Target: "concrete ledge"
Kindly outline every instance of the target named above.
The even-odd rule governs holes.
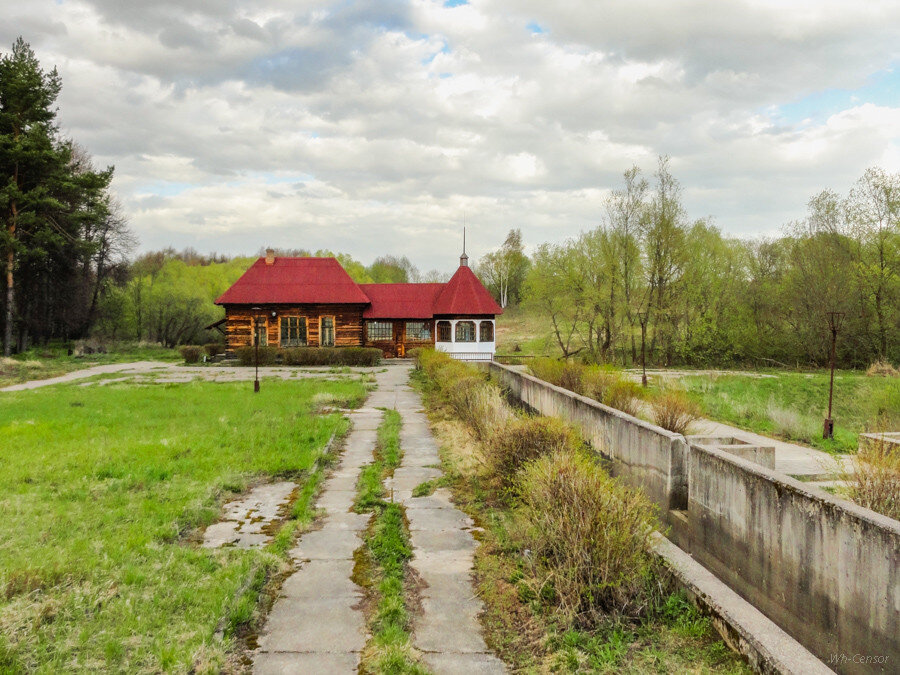
[[[543,415],[556,416],[568,421],[580,430],[585,440],[611,461],[610,472],[629,485],[642,488],[650,499],[659,505],[661,514],[665,514],[671,509],[685,509],[687,505],[687,460],[688,446],[684,437],[591,399],[505,366],[493,362],[480,366],[487,369],[513,397],[529,408]]]
[[[654,548],[676,584],[684,589],[694,603],[710,616],[715,627],[729,645],[745,657],[756,672],[767,674],[783,673],[793,675],[807,675],[830,674],[834,672],[789,635],[690,556],[658,533],[655,537]]]

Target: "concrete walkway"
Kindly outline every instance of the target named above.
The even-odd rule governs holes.
[[[505,665],[489,651],[482,635],[478,616],[483,610],[483,603],[474,593],[471,576],[477,544],[472,533],[474,522],[452,504],[449,489],[439,489],[430,497],[412,497],[412,490],[422,482],[441,476],[438,448],[423,411],[421,397],[405,383],[408,369],[402,368],[404,376],[400,382],[396,380],[379,392],[385,405],[391,405],[401,413],[402,423],[400,438],[404,457],[390,484],[395,499],[404,505],[409,525],[413,556],[411,564],[423,586],[420,591],[421,611],[413,618],[413,646],[422,653],[425,664],[437,675],[471,675],[505,673]],[[390,401],[392,389],[394,400]]]
[[[340,463],[325,482],[316,507],[326,510],[321,529],[306,533],[290,554],[298,570],[286,579],[259,639],[259,648],[253,657],[253,673],[355,673],[367,640],[364,614],[360,606],[364,591],[351,580],[354,565],[353,552],[363,544],[361,532],[366,528],[370,515],[352,513],[358,476],[363,466],[371,462],[377,431],[383,412],[367,406],[351,413],[352,430],[347,437]]]
[[[403,461],[389,487],[394,489],[394,499],[404,504],[409,522],[414,556],[411,565],[424,583],[421,591],[422,611],[413,617],[413,646],[422,653],[424,662],[437,675],[493,673],[506,673],[503,663],[487,650],[477,618],[483,606],[474,595],[471,579],[475,544],[471,520],[452,505],[448,491],[439,489],[432,497],[412,498],[410,493],[420,482],[440,475],[438,449],[421,408],[421,398],[408,385],[409,365],[392,365],[376,375],[377,389],[369,395],[365,407],[351,413],[352,426],[339,466],[325,482],[317,506],[327,511],[321,529],[304,534],[291,555],[298,570],[288,577],[260,635],[259,648],[253,656],[253,673],[355,673],[368,637],[361,605],[363,590],[351,581],[354,551],[363,545],[361,535],[371,516],[352,513],[360,469],[372,461],[378,427],[384,414],[379,408],[396,408],[402,416],[401,441]]]
[[[200,366],[158,361],[142,361],[99,365],[71,372],[57,377],[35,380],[0,388],[0,392],[11,392],[35,389],[56,384],[71,382],[99,375],[118,373],[128,377],[118,378],[117,382],[132,379],[137,383],[151,381],[157,383],[185,383],[197,380],[220,382],[252,381],[255,377],[255,367],[218,364]],[[383,367],[353,367],[334,372],[335,368],[327,366],[266,366],[259,369],[259,377],[289,379],[318,378],[332,379],[375,372]],[[102,380],[99,384],[108,383],[112,380]]]
[[[0,392],[10,392],[35,389],[52,385],[80,380],[98,375],[124,372],[130,374],[145,374],[155,371],[160,371],[170,369],[174,365],[168,362],[146,361],[135,362],[106,364],[78,370],[56,377],[31,381],[0,388]]]

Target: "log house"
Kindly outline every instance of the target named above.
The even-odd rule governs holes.
[[[503,312],[468,266],[468,257],[463,253],[457,270],[448,283],[356,284],[335,258],[297,257],[277,257],[270,248],[264,258],[259,258],[236,283],[215,301],[225,309],[226,353],[233,354],[235,349],[256,344],[284,347],[361,346],[380,348],[386,357],[403,357],[413,347],[431,346],[463,359],[491,360],[495,350],[495,317]]]

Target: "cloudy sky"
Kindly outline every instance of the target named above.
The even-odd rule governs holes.
[[[657,154],[669,154],[690,217],[711,216],[724,231],[743,236],[775,234],[786,221],[803,215],[808,198],[825,187],[844,193],[869,165],[900,172],[900,1],[768,0],[741,1],[603,0],[366,0],[333,2],[300,0],[0,0],[0,45],[5,52],[19,34],[31,43],[43,65],[57,65],[63,80],[59,117],[63,131],[85,146],[100,164],[116,165],[115,188],[143,250],[170,246],[231,253],[252,253],[264,246],[340,249],[368,262],[381,253],[406,255],[421,268],[453,269],[459,251],[463,219],[469,224],[469,253],[475,258],[499,244],[509,228],[520,227],[528,244],[560,240],[601,223],[605,194],[621,185],[621,173],[635,164],[652,175]]]

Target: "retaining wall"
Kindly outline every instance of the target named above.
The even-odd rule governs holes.
[[[691,445],[689,455],[688,524],[689,542],[679,542],[713,572],[827,663],[833,655],[844,654],[848,662],[829,665],[841,673],[897,672],[900,667],[900,523],[761,466],[708,446]],[[866,656],[883,662],[865,664]]]
[[[559,416],[573,423],[600,452],[612,458],[614,473],[630,484],[640,486],[663,508],[662,520],[673,525],[671,538],[836,671],[842,673],[900,672],[900,523],[729,453],[701,444],[688,445],[685,438],[500,364],[491,363],[488,370],[515,397],[540,414]]]
[[[620,411],[505,366],[493,362],[485,365],[489,371],[513,397],[540,414],[561,417],[579,428],[585,439],[611,461],[611,473],[621,478],[627,484],[643,488],[646,494],[661,507],[661,513],[665,514],[670,509],[687,509],[687,489],[686,460],[688,445],[684,437],[628,415]]]

